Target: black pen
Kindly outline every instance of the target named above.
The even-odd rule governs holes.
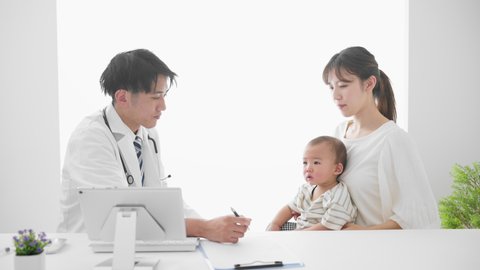
[[[283,262],[282,261],[264,262],[260,262],[256,261],[258,262],[243,264],[236,264],[234,265],[234,269],[252,269],[265,268],[276,267],[280,267],[284,266]]]
[[[231,210],[236,217],[240,217],[240,216],[233,207],[230,207]],[[247,227],[247,230],[249,230],[249,227]]]
[[[236,217],[240,217],[240,216],[233,207],[230,207],[231,210]]]

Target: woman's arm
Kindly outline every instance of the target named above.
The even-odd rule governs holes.
[[[279,231],[282,225],[293,217],[293,212],[287,204],[286,206],[282,207],[269,225],[266,230],[269,231]]]
[[[398,229],[402,229],[396,222],[392,220],[388,220],[388,221],[382,224],[375,225],[371,226],[363,226],[352,223],[349,223],[345,225],[342,229],[343,230],[381,230]]]
[[[379,181],[379,185],[382,195],[385,209],[391,209],[391,213],[386,217],[394,221],[401,227],[405,229],[439,228],[440,221],[438,214],[437,203],[431,189],[430,184],[419,153],[414,143],[407,133],[399,129],[397,132],[393,133],[386,139],[384,148],[379,158],[379,178],[383,181]]]
[[[331,230],[320,223],[317,224],[316,224],[312,226],[302,229],[299,229],[305,231],[309,231],[326,230]]]

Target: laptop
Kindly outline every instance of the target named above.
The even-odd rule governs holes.
[[[199,243],[198,238],[187,237],[184,216],[182,193],[180,188],[125,187],[105,188],[96,188],[89,187],[77,189],[80,205],[83,215],[88,237],[92,241],[90,245],[94,252],[113,252],[114,248],[115,233],[118,211],[132,211],[136,213],[135,236],[135,252],[175,251],[194,251]]]

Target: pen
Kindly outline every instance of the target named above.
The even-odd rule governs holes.
[[[239,217],[240,216],[233,207],[230,207],[231,210],[236,217]]]
[[[240,216],[233,207],[230,207],[231,210],[236,217],[240,217]],[[247,229],[248,230],[249,230],[248,226]]]
[[[265,268],[276,267],[280,267],[284,266],[283,262],[282,261],[264,262],[256,261],[256,262],[244,264],[236,264],[234,265],[234,269],[252,269]]]

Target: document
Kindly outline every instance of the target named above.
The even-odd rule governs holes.
[[[216,270],[242,269],[267,268],[279,269],[304,267],[303,263],[285,247],[274,241],[271,237],[263,236],[247,235],[236,244],[218,243],[205,240],[201,240],[200,249],[211,267]]]

